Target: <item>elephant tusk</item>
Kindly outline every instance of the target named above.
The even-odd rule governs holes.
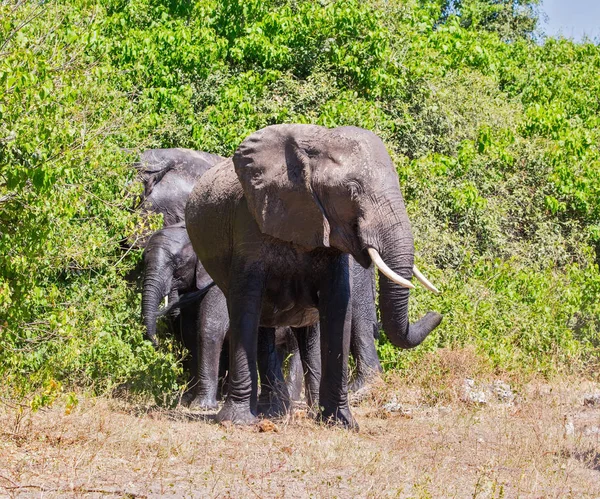
[[[424,287],[430,291],[431,291],[436,294],[439,294],[440,292],[418,269],[416,266],[413,266],[413,273],[414,275],[417,279]]]
[[[414,289],[414,285],[408,280],[400,276],[390,269],[385,263],[377,251],[373,248],[368,248],[368,253],[373,262],[378,269],[387,277],[394,282],[405,288]]]

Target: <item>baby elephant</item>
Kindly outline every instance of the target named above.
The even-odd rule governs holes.
[[[211,287],[213,283],[194,253],[184,223],[178,223],[164,228],[154,233],[148,240],[143,257],[142,317],[146,328],[146,336],[157,347],[156,326],[160,303],[166,295],[171,302],[184,301],[192,302],[187,306],[173,309],[168,315],[171,329],[179,337],[190,354],[185,366],[190,374],[188,392],[184,393],[183,404],[215,407],[219,372],[219,359],[222,341],[228,326],[228,318],[225,298],[216,287]],[[203,360],[199,353],[204,351]],[[210,359],[207,363],[204,359]]]

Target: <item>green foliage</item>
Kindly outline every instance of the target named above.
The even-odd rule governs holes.
[[[598,110],[600,51],[596,45],[549,39],[538,45],[532,41],[537,20],[535,0],[304,1],[271,1],[79,0],[67,3],[3,2],[0,9],[0,363],[5,385],[18,393],[36,392],[41,407],[65,387],[84,386],[101,392],[123,386],[159,397],[176,390],[181,379],[177,348],[169,344],[157,352],[141,338],[139,291],[125,278],[140,260],[140,251],[123,249],[121,242],[135,237],[147,221],[132,210],[140,190],[130,166],[142,148],[179,146],[230,154],[247,134],[270,123],[291,122],[363,126],[382,136],[397,166],[415,233],[419,264],[445,292],[439,298],[417,290],[412,300],[414,318],[432,308],[446,314],[441,328],[416,352],[398,352],[382,339],[379,350],[387,366],[404,366],[434,347],[473,344],[499,368],[550,371],[584,366],[598,361],[600,275],[597,264],[600,247],[600,120]]]
[[[538,18],[536,7],[540,0],[442,0],[442,16],[446,18],[453,14],[458,14],[462,26],[473,29],[478,29],[496,32],[505,40],[510,41],[521,38],[532,36],[537,25]]]

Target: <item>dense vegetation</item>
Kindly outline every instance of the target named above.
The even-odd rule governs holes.
[[[177,351],[167,346],[158,353],[142,339],[138,290],[123,277],[139,262],[140,250],[123,250],[122,240],[134,238],[145,221],[132,209],[140,189],[131,167],[136,152],[148,147],[188,147],[228,155],[250,132],[272,123],[301,122],[333,126],[350,124],[372,129],[384,139],[396,164],[414,228],[420,267],[444,292],[438,298],[418,288],[412,299],[414,317],[431,308],[446,314],[443,324],[419,350],[399,352],[381,339],[380,352],[387,367],[405,366],[432,348],[473,344],[481,355],[497,368],[549,373],[596,364],[600,337],[600,181],[600,48],[592,43],[577,44],[563,39],[536,39],[537,0],[407,0],[381,1],[229,0],[124,0],[51,2],[11,0],[0,3],[0,372],[4,387],[24,393],[36,390],[39,404],[59,394],[61,387],[88,386],[100,391],[125,384],[133,389],[167,393],[178,386]]]

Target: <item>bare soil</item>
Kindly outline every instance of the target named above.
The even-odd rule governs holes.
[[[463,373],[453,373],[433,379],[391,375],[361,397],[353,411],[362,429],[357,433],[318,425],[300,409],[289,420],[267,421],[252,427],[219,426],[212,421],[212,416],[181,409],[165,410],[113,399],[84,397],[71,413],[59,404],[37,412],[5,401],[0,407],[0,495],[19,497],[378,497],[575,497],[600,497],[600,405],[583,405],[585,394],[600,392],[600,385],[589,381],[564,379],[550,383],[532,381],[518,387],[513,379],[514,401],[491,400],[484,405],[465,400]]]

